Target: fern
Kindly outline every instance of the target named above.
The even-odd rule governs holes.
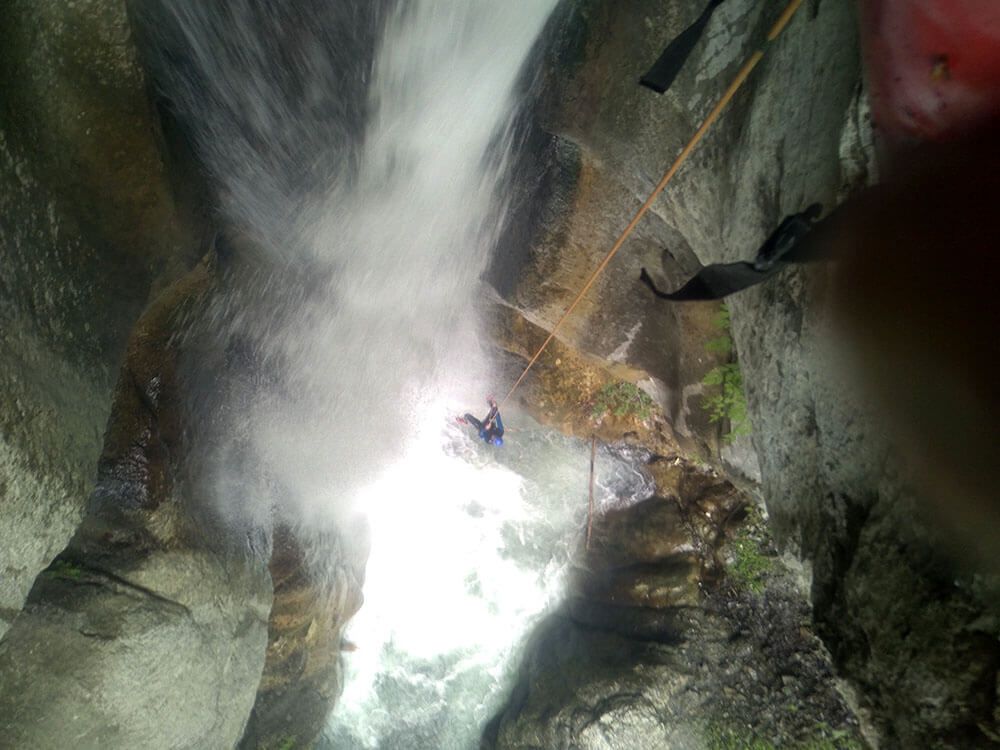
[[[702,383],[707,386],[717,386],[718,390],[704,399],[703,408],[708,412],[710,423],[728,421],[729,429],[724,438],[730,442],[737,436],[749,434],[750,429],[740,367],[735,360],[711,369],[703,378]],[[722,335],[707,342],[705,348],[710,352],[726,355],[732,355],[734,350],[729,332],[730,328],[730,315],[728,307],[724,304],[714,320],[715,325],[723,331]]]
[[[597,420],[609,413],[617,417],[634,416],[641,420],[647,419],[651,412],[653,402],[650,396],[633,384],[626,382],[608,383],[598,391],[593,402],[592,417]]]

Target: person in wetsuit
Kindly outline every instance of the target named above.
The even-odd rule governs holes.
[[[490,407],[489,413],[481,420],[468,413],[457,420],[463,424],[470,424],[477,429],[480,437],[486,442],[498,446],[503,446],[504,428],[497,404],[493,397],[488,397],[487,401]]]

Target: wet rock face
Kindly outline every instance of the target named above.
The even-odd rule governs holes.
[[[74,3],[10,1],[0,11],[0,275],[0,637],[17,617],[0,646],[0,744],[29,747],[234,747],[255,705],[254,726],[268,741],[317,733],[339,689],[340,629],[359,604],[364,555],[349,544],[337,546],[336,564],[313,580],[299,558],[280,545],[272,567],[278,580],[278,607],[271,609],[272,587],[268,576],[270,508],[273,502],[246,464],[225,478],[232,495],[246,504],[226,518],[212,502],[218,479],[212,466],[245,460],[245,441],[230,417],[248,393],[230,399],[254,369],[244,346],[191,328],[196,309],[218,280],[206,264],[174,286],[205,250],[207,198],[181,129],[165,109],[154,110],[123,0],[83,0]]]
[[[4,509],[0,517],[0,635],[21,606],[35,576],[65,544],[76,528],[92,484],[115,377],[129,332],[154,286],[161,287],[188,269],[198,257],[200,222],[182,201],[174,201],[172,179],[164,164],[144,76],[136,61],[123,2],[91,0],[73,3],[11,0],[0,8],[0,211],[0,469]]]
[[[888,747],[987,747],[1000,736],[996,722],[997,608],[989,603],[988,585],[972,580],[946,555],[879,417],[848,372],[830,321],[830,268],[785,271],[767,283],[733,296],[729,302],[764,497],[779,540],[812,564],[814,619],[841,672],[858,687]],[[661,404],[679,439],[687,433],[711,447],[711,431],[698,424],[700,379],[713,364],[700,351],[712,333],[698,322],[698,307],[655,302],[636,281],[642,265],[666,288],[676,288],[698,264],[747,260],[782,218],[818,200],[829,210],[873,179],[871,134],[862,89],[854,4],[807,2],[569,321],[562,336],[570,345],[652,374],[662,386]],[[703,39],[668,93],[660,97],[635,84],[666,43],[700,13],[702,2],[628,4],[594,1],[565,4],[548,37],[544,73],[538,83],[538,129],[527,141],[534,146],[532,163],[524,168],[522,212],[535,228],[506,259],[522,268],[499,286],[529,318],[550,328],[771,23],[777,6],[730,0],[718,6]]]
[[[545,326],[554,324],[619,235],[772,20],[760,4],[729,1],[718,8],[703,41],[669,93],[661,97],[637,85],[638,78],[659,55],[664,44],[702,11],[702,2],[659,2],[631,5],[593,0],[564,4],[550,28],[543,75],[537,89],[537,130],[528,137],[529,155],[521,166],[523,197],[514,202],[520,218],[534,228],[526,236],[512,237],[501,261],[521,266],[511,282],[498,273],[498,284],[508,299]],[[638,280],[641,267],[649,268],[668,287],[678,286],[698,268],[701,248],[718,252],[730,244],[738,254],[751,254],[781,217],[780,189],[731,170],[738,151],[746,160],[774,161],[773,144],[790,135],[784,124],[763,153],[743,141],[741,131],[754,104],[751,84],[645,218],[561,330],[561,339],[590,353],[640,369],[655,378],[659,399],[680,437],[692,440],[694,449],[715,453],[719,434],[703,409],[703,378],[719,361],[718,355],[706,350],[706,342],[719,335],[712,322],[719,306],[707,303],[657,305]],[[828,63],[843,67],[837,87],[851,91],[857,80],[857,66],[846,51]],[[735,215],[746,212],[748,221],[733,238],[722,235]],[[813,65],[806,72],[823,80],[802,81],[803,89],[831,88]],[[828,20],[805,29],[810,41],[829,33]],[[839,119],[848,98],[837,93],[828,105]],[[810,134],[799,132],[804,151]],[[834,21],[842,26],[852,23],[850,17]]]
[[[213,510],[207,483],[186,456],[211,452],[210,431],[188,423],[182,430],[182,390],[178,364],[186,349],[177,333],[211,288],[212,273],[204,263],[162,294],[137,324],[120,378],[95,490],[84,522],[54,564],[35,581],[26,606],[0,644],[0,734],[15,747],[231,747],[239,740],[251,708],[264,661],[271,588],[266,566],[266,538],[259,530],[255,538],[226,533]],[[207,413],[206,422],[220,426],[218,416]]]
[[[0,669],[4,677],[0,693],[0,727],[11,747],[131,748],[136,747],[231,747],[243,730],[263,661],[269,591],[259,569],[198,551],[153,552],[140,562],[128,555],[78,562],[72,549],[39,577],[21,614],[0,645]]]
[[[642,444],[660,452],[677,452],[676,434],[651,399],[648,412],[644,414],[635,409],[625,409],[618,415],[614,409],[595,410],[601,389],[609,385],[640,382],[640,386],[649,382],[644,373],[619,363],[610,363],[566,345],[558,340],[553,340],[532,367],[513,396],[540,423],[556,428],[565,434],[586,438],[594,436],[607,443],[622,441]],[[507,354],[503,364],[506,379],[513,383],[520,376],[525,366],[547,337],[547,332],[515,308],[498,304],[492,311],[493,336]]]
[[[775,578],[761,596],[728,585],[719,586],[723,573],[720,551],[725,538],[735,530],[747,499],[727,482],[674,457],[651,464],[661,494],[631,506],[612,509],[595,519],[590,548],[579,550],[566,604],[535,631],[510,702],[486,730],[485,748],[705,748],[729,738],[749,742],[757,740],[785,748],[821,739],[823,725],[844,740],[858,737],[857,722],[834,687],[832,668],[817,639],[808,628],[809,605],[784,577]]]
[[[342,634],[346,625],[362,604],[362,588],[367,557],[366,530],[361,526],[346,530],[343,535],[326,534],[318,538],[282,525],[275,532],[272,555],[269,567],[274,588],[274,599],[269,620],[267,654],[264,668],[253,709],[239,748],[308,747],[320,734],[343,688],[343,671],[340,655],[343,647]]]

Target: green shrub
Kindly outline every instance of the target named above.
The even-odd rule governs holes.
[[[741,372],[737,362],[733,360],[727,363],[717,366],[708,372],[701,382],[707,386],[717,386],[717,391],[703,399],[703,407],[708,413],[710,422],[728,421],[728,430],[724,435],[725,439],[731,442],[736,436],[749,434],[750,429]],[[714,321],[715,325],[723,331],[722,335],[707,342],[706,349],[710,352],[729,355],[733,353],[732,339],[729,334],[730,326],[729,310],[724,304]]]
[[[592,409],[592,417],[597,420],[609,413],[617,417],[635,416],[642,421],[649,417],[653,406],[651,397],[635,385],[627,382],[620,381],[614,383],[610,383],[601,388],[595,396]]]

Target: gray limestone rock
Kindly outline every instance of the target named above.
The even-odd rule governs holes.
[[[36,579],[24,611],[17,617],[0,643],[0,735],[15,747],[129,748],[233,747],[241,737],[257,692],[264,663],[272,589],[266,563],[268,556],[266,529],[230,527],[221,522],[214,501],[211,469],[220,435],[236,428],[233,422],[207,407],[215,400],[203,400],[202,421],[190,422],[183,418],[187,381],[180,363],[188,357],[207,359],[195,340],[180,335],[213,288],[214,274],[203,263],[159,296],[137,324],[119,380],[96,483],[84,521],[57,560]],[[217,371],[219,390],[233,382]],[[255,490],[249,478],[239,488],[247,494]]]
[[[78,524],[92,483],[114,381],[129,331],[152,291],[188,268],[197,257],[197,222],[186,203],[176,201],[161,151],[159,128],[133,46],[123,1],[85,0],[76,3],[11,0],[0,7],[0,220],[0,512],[0,635],[18,612],[35,577],[65,545]]]
[[[270,594],[269,581],[258,565],[191,550],[163,550],[149,555],[138,565],[113,565],[104,560],[99,569],[63,557],[39,577],[24,611],[0,644],[0,729],[5,747],[129,748],[232,747],[243,731],[262,668]]]
[[[855,685],[888,747],[993,747],[1000,737],[995,712],[998,651],[995,604],[948,553],[876,410],[847,370],[829,318],[830,268],[792,269],[729,299],[733,334],[750,410],[752,453],[724,454],[721,466],[758,481],[779,541],[811,564],[815,623],[843,675]],[[854,3],[806,1],[780,38],[569,321],[559,337],[586,351],[645,370],[662,383],[663,405],[676,430],[714,448],[709,424],[699,423],[701,379],[713,363],[702,351],[711,329],[698,325],[696,307],[657,302],[636,281],[643,265],[669,290],[680,285],[696,265],[749,259],[783,217],[819,201],[828,211],[875,179],[871,129],[866,117]],[[718,7],[700,44],[668,93],[660,97],[636,85],[637,78],[703,5],[698,2],[625,4],[594,0],[567,4],[549,31],[538,95],[535,171],[524,167],[525,216],[534,222],[527,249],[504,257],[522,269],[501,291],[538,321],[551,326],[772,22],[782,4],[729,0]]]
[[[529,643],[511,699],[485,731],[483,747],[492,750],[588,750],[645,749],[702,750],[715,747],[861,747],[857,720],[837,689],[828,655],[808,626],[809,606],[789,575],[775,567],[760,595],[734,584],[716,585],[722,540],[741,528],[734,522],[747,500],[728,483],[685,463],[675,461],[655,468],[660,492],[675,484],[670,497],[655,497],[628,507],[618,508],[596,518],[591,548],[579,552],[567,602],[537,628]]]

